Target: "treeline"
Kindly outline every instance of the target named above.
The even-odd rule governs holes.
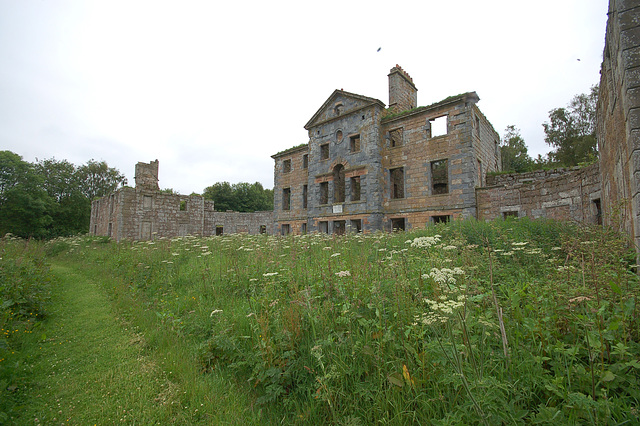
[[[106,162],[90,160],[85,164],[77,166],[65,160],[47,159],[31,163],[23,160],[21,156],[10,151],[0,151],[0,236],[10,233],[20,237],[51,238],[88,232],[92,199],[108,194],[126,183],[126,178],[117,169],[109,167]]]
[[[273,190],[263,188],[262,184],[258,182],[251,184],[244,182],[233,184],[226,182],[219,182],[211,186],[205,188],[203,195],[205,199],[214,201],[215,210],[220,211],[225,211],[229,210],[241,212],[249,212],[273,210]]]
[[[546,156],[539,155],[536,159],[530,157],[524,140],[520,134],[519,129],[512,125],[507,126],[501,145],[502,170],[506,172],[525,172],[539,169],[557,167],[569,167],[593,162],[597,160],[598,156],[597,144],[595,132],[596,128],[596,107],[598,96],[598,85],[591,88],[589,93],[576,95],[565,108],[553,108],[549,113],[549,121],[542,124],[545,134],[545,142],[553,148]]]

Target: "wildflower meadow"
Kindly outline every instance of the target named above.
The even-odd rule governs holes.
[[[88,269],[102,277],[103,288],[117,310],[139,329],[150,352],[161,345],[156,329],[172,335],[185,354],[178,362],[190,364],[202,380],[214,374],[233,384],[246,395],[247,409],[265,423],[308,424],[611,424],[640,422],[640,323],[637,303],[640,290],[633,249],[623,237],[610,230],[549,221],[520,219],[490,223],[459,221],[410,232],[339,235],[314,234],[294,236],[229,235],[206,238],[188,237],[117,243],[91,236],[32,243],[48,262]],[[40,297],[18,315],[19,297],[7,277],[26,259],[37,259],[15,249],[28,243],[4,238],[1,248],[3,352],[19,344],[11,330],[27,330],[31,312],[40,313]],[[1,382],[6,389],[11,383],[9,370],[0,362]],[[217,390],[199,386],[192,403]],[[204,407],[189,421],[206,423],[208,418]]]

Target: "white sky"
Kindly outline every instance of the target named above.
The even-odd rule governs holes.
[[[14,151],[27,161],[55,157],[80,165],[90,159],[103,160],[125,174],[133,186],[134,165],[139,161],[160,160],[160,186],[186,194],[199,192],[218,181],[262,183],[266,188],[273,188],[273,153],[309,141],[304,125],[335,89],[342,89],[388,102],[388,71],[397,63],[411,75],[418,89],[418,105],[426,105],[463,92],[476,91],[481,99],[478,105],[501,136],[509,123],[519,127],[532,157],[548,152],[542,127],[552,108],[566,106],[572,97],[598,83],[606,23],[607,0],[525,0],[319,1],[113,1],[0,0],[0,150]]]

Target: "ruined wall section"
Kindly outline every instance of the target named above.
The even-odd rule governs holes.
[[[159,190],[159,161],[156,160],[149,163],[138,162],[135,167],[135,185],[137,189],[151,191],[155,191]]]
[[[311,188],[309,184],[309,149],[308,144],[301,147],[293,148],[271,157],[275,159],[274,172],[274,207],[273,214],[277,233],[281,233],[281,224],[290,224],[290,232],[298,234],[306,231],[308,217],[307,210],[309,203],[309,192]],[[306,206],[305,203],[305,185],[306,187]],[[288,197],[289,206],[285,206]]]
[[[598,141],[603,187],[603,210],[605,224],[620,227],[635,239],[636,247],[640,247],[640,6],[637,1],[610,0],[607,26],[597,109],[597,126],[596,133]]]
[[[569,220],[595,224],[599,223],[601,217],[600,202],[601,194],[600,173],[598,163],[582,168],[558,169],[547,171],[542,170],[528,173],[487,176],[487,187],[476,189],[479,220],[492,220],[513,217],[545,218],[559,220]]]
[[[421,108],[409,113],[383,120],[383,144],[382,161],[384,180],[382,185],[385,228],[391,229],[392,219],[405,218],[405,229],[420,228],[444,216],[450,219],[475,217],[475,188],[479,175],[476,168],[477,162],[473,145],[474,107],[478,95],[466,94],[430,108]],[[433,162],[447,161],[447,193],[439,193],[434,186],[436,178],[432,172]],[[392,170],[402,167],[404,175],[404,197],[394,197],[392,185]],[[439,136],[431,137],[431,120],[443,116],[447,116],[447,134]],[[398,129],[402,129],[403,141],[399,146],[392,146],[391,133]]]
[[[231,211],[225,212],[220,212],[211,210],[206,214],[205,227],[205,235],[209,236],[231,234],[244,233],[253,235],[263,233],[271,235],[274,221],[273,211],[249,212],[235,212]]]
[[[388,76],[389,82],[389,108],[392,113],[395,113],[412,109],[417,107],[417,89],[408,73],[402,69],[399,65],[397,65],[391,69]]]
[[[475,167],[477,176],[475,185],[481,187],[486,185],[486,178],[488,173],[501,171],[501,157],[499,145],[500,137],[488,120],[476,105],[473,105],[470,112],[473,125],[472,139],[476,158],[476,162]]]
[[[122,210],[119,231],[115,239],[148,240],[163,237],[168,238],[187,235],[204,236],[204,206],[207,202],[200,196],[186,196],[127,188],[121,192],[121,206]]]
[[[122,192],[131,188],[122,188],[109,195],[92,201],[89,232],[93,235],[101,235],[116,238],[118,234],[118,230],[122,227],[121,219],[122,207]]]

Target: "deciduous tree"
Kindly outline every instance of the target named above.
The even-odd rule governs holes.
[[[581,94],[574,97],[566,108],[553,108],[549,113],[550,122],[543,124],[545,135],[545,142],[554,148],[548,155],[553,162],[566,166],[574,166],[584,162],[590,162],[596,159],[598,154],[595,132],[596,122],[596,106],[598,94],[598,86],[593,86],[588,94]]]
[[[502,171],[511,171],[520,173],[532,170],[534,162],[528,154],[528,150],[524,140],[520,134],[520,130],[513,125],[509,125],[505,130],[505,134],[501,144]]]

